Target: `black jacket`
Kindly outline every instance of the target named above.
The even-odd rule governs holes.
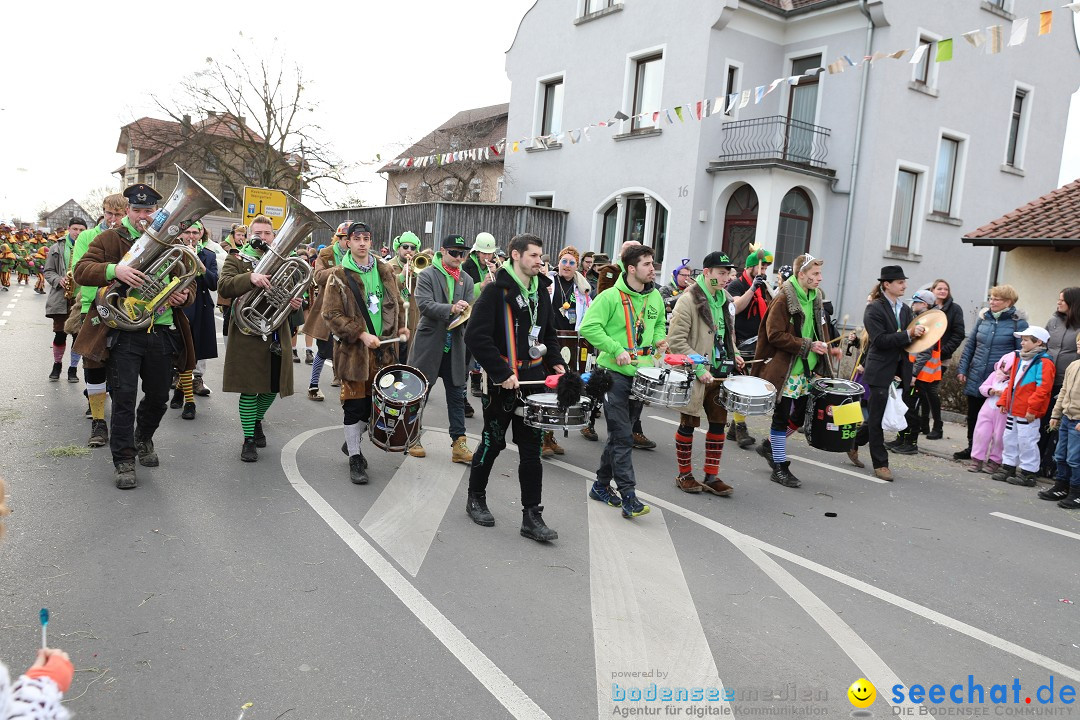
[[[762,286],[755,291],[754,297],[744,310],[734,317],[736,342],[740,343],[759,334],[759,329],[763,316],[760,312],[756,300],[757,296],[761,296],[765,300],[766,308],[772,301],[773,297],[766,286]],[[728,285],[727,292],[733,298],[738,298],[748,291],[753,281],[748,279],[748,271],[745,271]]]
[[[540,328],[540,342],[548,348],[542,362],[530,367],[529,346],[530,315],[528,307],[518,285],[505,269],[499,269],[494,281],[484,288],[474,305],[465,332],[466,347],[487,373],[492,384],[500,384],[514,374],[508,362],[507,307],[511,309],[519,369],[518,376],[521,380],[543,380],[548,374],[547,368],[565,364],[560,353],[561,349],[551,316],[551,304],[547,288],[551,281],[543,275],[539,275],[537,323]]]
[[[943,362],[949,360],[964,341],[966,335],[965,330],[964,312],[950,297],[940,309],[947,315],[947,327],[946,332],[941,341],[941,358]]]
[[[912,310],[905,304],[901,305],[899,324],[901,329],[897,331],[897,321],[890,304],[883,295],[876,300],[868,304],[864,312],[863,324],[869,338],[869,345],[864,364],[864,382],[869,386],[888,386],[895,376],[899,376],[905,389],[910,385],[912,366],[905,348],[910,342],[905,328],[914,320]]]

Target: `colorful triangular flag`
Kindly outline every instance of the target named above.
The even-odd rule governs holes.
[[[985,37],[983,31],[980,29],[976,29],[962,34],[962,37],[972,46],[977,49],[981,47],[985,42]]]
[[[1038,35],[1042,36],[1050,33],[1052,29],[1052,23],[1053,11],[1049,10],[1040,12],[1039,16],[1040,20]]]
[[[941,63],[953,60],[953,41],[950,37],[949,39],[944,39],[937,42],[937,51],[935,57],[935,62]]]
[[[1003,25],[995,25],[987,28],[988,39],[987,46],[987,54],[993,54],[999,53],[1002,49],[1003,37]]]

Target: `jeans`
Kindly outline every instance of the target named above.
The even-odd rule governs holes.
[[[1069,480],[1072,493],[1080,492],[1080,432],[1076,429],[1080,420],[1072,419],[1063,416],[1060,420],[1056,448],[1054,458],[1057,464],[1056,479],[1061,481]]]
[[[607,429],[607,438],[596,479],[602,484],[610,483],[613,478],[620,493],[634,490],[637,485],[631,456],[633,444],[632,426],[641,419],[642,403],[631,402],[632,377],[616,372],[611,372],[613,383],[606,396],[604,407]]]
[[[459,386],[453,384],[452,362],[451,353],[444,353],[439,372],[438,377],[442,379],[446,398],[449,427],[449,435],[453,441],[466,434],[464,409],[467,387],[467,383]]]
[[[522,508],[539,506],[542,493],[541,430],[525,425],[523,417],[516,413],[519,403],[516,391],[509,391],[495,385],[482,399],[483,406],[484,428],[480,443],[473,455],[469,483],[469,494],[485,494],[493,465],[501,451],[506,447],[505,435],[508,428],[512,428],[512,438],[518,448],[519,462],[518,471]]]
[[[136,434],[139,439],[151,439],[167,409],[171,379],[181,340],[178,332],[167,328],[154,328],[151,332],[139,331],[114,331],[108,341],[111,345],[107,364],[109,389],[113,404],[111,418],[110,447],[114,463],[134,461]],[[143,399],[135,408],[141,378]]]

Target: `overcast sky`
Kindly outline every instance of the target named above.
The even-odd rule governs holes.
[[[302,67],[328,142],[347,163],[391,157],[460,110],[505,102],[510,98],[504,54],[512,42],[520,19],[534,0],[471,0],[464,2],[401,0],[394,2],[219,2],[150,3],[128,13],[126,3],[53,2],[5,2],[1,14],[5,31],[4,69],[0,72],[0,217],[34,218],[42,206],[56,207],[72,197],[81,202],[94,187],[120,185],[111,171],[125,162],[115,151],[121,125],[154,112],[150,94],[167,95],[179,80],[204,67],[207,57],[226,59],[233,47],[249,47],[239,32],[270,49],[275,38]],[[1062,171],[1063,183],[1080,176],[1080,115],[1075,97]],[[378,204],[385,196],[384,180],[370,169],[350,179],[367,181],[349,192]]]

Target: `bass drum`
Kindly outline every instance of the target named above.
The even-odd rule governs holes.
[[[805,420],[806,438],[809,445],[818,449],[829,452],[846,452],[851,449],[862,420],[860,401],[864,392],[862,386],[853,382],[841,379],[819,378],[811,382]]]
[[[394,364],[381,369],[376,375],[372,384],[372,417],[369,426],[369,436],[372,444],[388,452],[404,452],[420,438],[424,401],[428,386],[425,376],[417,369],[409,366]]]
[[[560,346],[560,353],[563,360],[566,364],[568,370],[581,375],[588,370],[590,355],[594,355],[594,350],[590,344],[574,330],[558,330],[556,332]]]

